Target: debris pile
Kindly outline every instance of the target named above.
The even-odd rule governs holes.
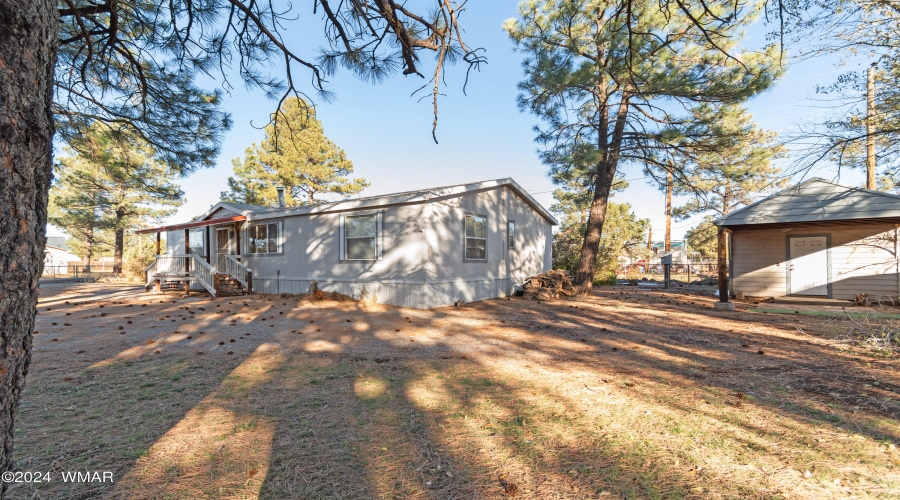
[[[569,296],[575,294],[576,292],[571,280],[571,273],[566,270],[553,270],[546,273],[530,277],[526,279],[524,287],[524,297],[529,299],[547,301]]]
[[[878,295],[872,295],[865,293],[859,293],[855,295],[854,302],[855,305],[868,307],[873,306],[900,306],[900,296]]]
[[[305,297],[318,301],[323,301],[354,302],[357,300],[347,295],[336,292],[327,292],[319,289],[317,280],[312,282]]]

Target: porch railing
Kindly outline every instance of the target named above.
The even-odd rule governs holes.
[[[194,254],[172,254],[168,255],[157,255],[155,261],[145,269],[147,285],[151,283],[156,275],[182,275],[197,280],[213,297],[217,296],[219,273],[201,256]]]
[[[149,264],[144,270],[145,277],[146,281],[146,285],[149,286],[152,281],[151,276],[156,274],[157,261],[155,258],[154,261]],[[157,258],[158,260],[158,255]]]
[[[191,262],[191,274],[215,297],[218,291],[218,279],[219,275],[217,271],[199,255],[194,254],[190,254]]]
[[[252,293],[252,273],[249,268],[236,259],[235,255],[219,255],[219,273],[230,276],[242,284],[248,293]]]
[[[169,254],[165,255],[157,255],[155,272],[161,274],[187,274],[189,271],[189,266],[188,262],[192,260],[192,257],[197,257],[193,254]]]

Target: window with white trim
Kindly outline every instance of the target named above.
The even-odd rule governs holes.
[[[515,221],[511,220],[507,222],[507,230],[508,249],[511,250],[515,249]]]
[[[201,228],[199,229],[192,229],[188,230],[188,241],[189,247],[187,250],[187,254],[205,255],[205,230]]]
[[[487,226],[485,216],[467,214],[465,217],[465,260],[486,260]]]
[[[345,256],[346,260],[376,260],[377,256],[377,236],[378,226],[376,213],[367,215],[349,216],[344,217],[344,240]]]
[[[273,223],[252,225],[247,228],[247,250],[249,254],[274,254],[279,252],[278,246],[280,234],[280,226],[277,222]]]

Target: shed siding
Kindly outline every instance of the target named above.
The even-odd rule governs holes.
[[[891,224],[847,227],[825,227],[813,229],[781,229],[737,230],[733,235],[734,269],[733,289],[748,295],[787,296],[786,236],[820,235],[829,234],[831,238],[831,278],[833,299],[853,299],[858,292],[880,295],[898,295],[897,261],[894,256],[894,240],[895,230]]]

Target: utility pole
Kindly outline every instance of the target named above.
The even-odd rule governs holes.
[[[875,63],[868,69],[867,80],[867,108],[866,127],[867,137],[866,141],[867,151],[867,189],[876,190],[875,177],[875,170],[876,162],[875,153],[874,124],[875,86],[874,82],[875,76]]]
[[[647,247],[648,251],[652,251],[652,226],[648,228],[648,245]]]
[[[667,252],[671,252],[671,227],[672,205],[673,175],[673,170],[671,164],[667,171],[666,196],[666,215],[665,238],[664,250]]]

